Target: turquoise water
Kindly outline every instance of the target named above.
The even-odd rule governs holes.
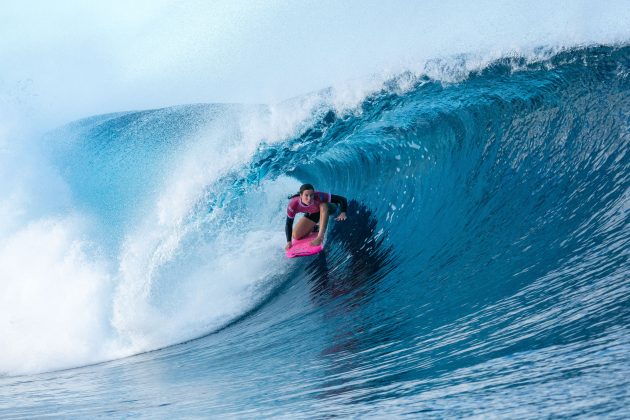
[[[0,417],[68,416],[217,417],[285,416],[290,418],[339,416],[482,417],[610,416],[627,419],[630,370],[630,47],[599,47],[563,51],[539,62],[507,57],[448,82],[422,75],[399,75],[354,107],[341,110],[322,100],[287,133],[272,129],[277,113],[298,108],[305,98],[297,98],[280,106],[198,105],[98,116],[73,123],[46,135],[44,153],[67,186],[67,207],[83,215],[82,246],[75,266],[90,267],[92,283],[75,301],[56,300],[50,315],[70,305],[72,321],[58,328],[68,346],[47,348],[45,330],[27,330],[30,342],[14,341],[21,354],[0,364]],[[330,222],[325,251],[316,257],[287,261],[283,256],[285,199],[304,181],[350,199],[347,222]]]

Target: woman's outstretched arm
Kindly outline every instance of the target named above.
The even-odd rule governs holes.
[[[341,221],[346,220],[347,216],[346,217],[347,207],[347,199],[344,197],[339,195],[331,194],[331,202],[340,206],[340,213],[338,217],[334,220]]]

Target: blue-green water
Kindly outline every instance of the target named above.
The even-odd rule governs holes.
[[[22,356],[1,362],[0,416],[223,417],[285,416],[290,418],[339,416],[482,417],[612,416],[622,418],[630,416],[630,48],[603,46],[562,52],[539,62],[507,57],[448,84],[425,76],[402,75],[348,111],[317,105],[288,136],[255,127],[271,123],[279,111],[266,106],[198,105],[103,116],[79,121],[47,135],[46,154],[69,190],[69,207],[85,217],[80,235],[85,244],[75,265],[88,266],[98,287],[68,299],[73,318],[91,314],[80,328],[64,322],[60,330],[69,347],[45,347],[49,334],[32,327],[25,343],[14,341]],[[283,257],[285,200],[303,181],[351,199],[347,222],[330,222],[325,252],[316,257],[288,261]],[[49,312],[62,312],[68,303],[55,296]]]

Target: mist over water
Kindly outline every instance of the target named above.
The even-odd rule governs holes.
[[[304,5],[273,1],[263,3],[246,1],[204,3],[163,1],[127,3],[87,4],[75,0],[57,4],[35,1],[3,5],[4,22],[0,29],[0,90],[4,106],[16,106],[28,114],[28,120],[48,129],[75,119],[97,114],[196,103],[276,103],[291,97],[383,73],[391,75],[406,70],[422,70],[426,60],[468,53],[478,53],[480,60],[527,52],[540,47],[567,47],[596,43],[624,42],[629,38],[627,1],[593,2],[587,1],[489,2],[429,1],[419,5],[403,1],[387,2],[342,2],[327,1]]]
[[[304,416],[312,406],[330,415],[431,413],[435,415],[516,415],[521,400],[526,413],[623,415],[628,383],[628,246],[630,10],[628,2],[492,3],[320,3],[316,5],[234,2],[220,4],[157,2],[87,6],[73,1],[58,5],[35,2],[5,6],[6,25],[0,25],[0,318],[0,415],[36,416],[46,412],[44,397],[63,407],[59,415],[93,415],[109,404],[115,416],[131,411],[151,415],[251,414]],[[325,254],[288,263],[283,254],[286,196],[305,182],[352,199],[347,223],[331,223]],[[162,412],[153,398],[136,394],[137,387],[155,390],[176,385]],[[181,403],[201,383],[213,397]],[[57,384],[45,395],[37,387],[51,379]],[[534,389],[534,383],[560,402],[555,405]],[[515,388],[531,398],[524,404]],[[94,411],[80,411],[86,400]],[[266,384],[262,393],[252,383]]]

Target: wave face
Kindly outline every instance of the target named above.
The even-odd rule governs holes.
[[[351,109],[339,109],[320,99],[300,98],[279,106],[198,105],[94,117],[74,123],[48,135],[47,159],[63,182],[73,218],[48,217],[11,232],[1,256],[24,265],[10,271],[16,281],[34,265],[58,268],[45,279],[58,281],[39,311],[52,321],[30,326],[31,314],[11,315],[3,331],[14,343],[13,350],[1,350],[0,413],[31,417],[53,411],[60,416],[133,413],[151,416],[325,416],[482,416],[523,417],[593,415],[630,416],[627,400],[630,379],[630,47],[599,47],[561,52],[538,62],[515,57],[501,59],[449,83],[421,75],[401,74]],[[282,255],[285,199],[302,181],[350,198],[348,221],[331,223],[325,252],[314,258],[287,261]],[[48,250],[46,262],[24,258],[20,251],[36,243]],[[63,336],[67,346],[46,346],[46,341]]]

